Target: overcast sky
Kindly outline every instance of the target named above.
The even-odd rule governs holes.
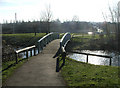
[[[115,7],[119,0],[0,0],[0,23],[4,22],[2,21],[4,20],[8,20],[9,23],[11,19],[13,21],[15,18],[15,13],[17,13],[17,20],[26,20],[24,21],[33,20],[39,20],[41,16],[41,12],[45,10],[45,9],[50,3],[52,14],[53,12],[53,19],[58,19],[58,17],[61,21],[72,20],[73,16],[78,16],[80,21],[90,21],[99,22],[104,21],[102,14],[103,13],[101,12],[109,14],[108,7],[108,3],[111,7]]]

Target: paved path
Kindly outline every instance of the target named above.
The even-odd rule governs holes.
[[[55,68],[56,66],[56,59],[54,58],[53,57],[57,51],[59,47],[59,45],[60,39],[56,39],[58,40],[55,40],[48,44],[44,50],[39,55],[31,57],[26,63],[19,68],[15,70],[15,71],[14,75],[9,78],[6,82],[6,85],[9,86],[65,86],[65,84],[63,78],[62,78],[60,73],[57,73]]]

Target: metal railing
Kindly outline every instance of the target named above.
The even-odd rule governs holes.
[[[87,55],[86,62],[87,64],[88,62],[88,56],[90,55],[91,56],[95,56],[100,57],[109,58],[109,64],[111,67],[112,61],[111,57],[112,58],[111,56],[103,55],[99,55],[87,53],[83,53],[78,51],[73,51],[69,53],[74,53]]]
[[[50,42],[55,39],[58,39],[59,38],[59,34],[57,33],[50,33],[40,39],[39,41],[38,39],[37,45],[36,45],[38,49],[38,53],[39,53],[41,49],[42,52],[43,48],[44,47]]]
[[[11,64],[6,68],[2,70],[2,71],[6,70],[12,66],[16,64],[18,64],[19,60],[20,61],[25,59],[18,60],[19,56],[19,54],[24,52],[25,54],[26,52],[26,60],[29,56],[29,55],[28,55],[30,51],[30,55],[31,57],[34,55],[35,57],[36,53],[36,48],[38,51],[38,55],[40,53],[40,49],[42,52],[43,48],[44,47],[50,42],[55,39],[59,38],[59,34],[57,33],[50,33],[46,35],[39,40],[38,41],[36,44],[37,45],[30,46],[19,50],[15,51],[15,63]],[[32,52],[33,49],[34,52]],[[34,54],[33,54],[33,53],[34,53]]]
[[[60,40],[60,48],[59,48],[59,54],[56,61],[56,72],[59,72],[61,68],[65,65],[66,51],[65,51],[65,47],[69,41],[70,41],[71,37],[70,33],[67,33],[62,37],[62,39]],[[61,61],[62,61],[62,62]],[[61,62],[61,63],[60,62]]]
[[[71,38],[71,34],[70,33],[66,33],[62,38],[60,41],[60,47],[63,47],[61,46],[65,47],[68,42],[68,40],[69,42]]]

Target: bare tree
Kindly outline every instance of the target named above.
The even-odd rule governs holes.
[[[117,47],[120,44],[120,28],[119,25],[120,25],[120,21],[119,20],[120,19],[120,2],[118,2],[118,5],[115,7],[114,8],[111,8],[110,5],[108,5],[109,6],[109,11],[110,13],[109,14],[110,19],[108,18],[108,15],[103,14],[103,17],[106,22],[108,23],[108,20],[110,20],[111,23],[108,24],[106,24],[106,31],[107,31],[108,36],[111,41],[110,42],[113,41],[113,40],[115,38],[116,41],[114,41],[116,44],[115,44],[116,48],[120,50],[120,47]],[[113,36],[112,37],[110,36],[111,33],[110,33],[110,29],[114,30],[114,35],[115,35],[115,37]],[[117,46],[116,45],[117,44]],[[113,34],[112,35],[113,35]]]
[[[42,11],[41,16],[41,20],[45,22],[46,22],[46,33],[49,33],[50,31],[50,25],[52,18],[52,13],[50,5],[48,5],[45,10],[46,11]]]
[[[108,40],[110,36],[110,30],[108,28],[108,19],[107,15],[102,12],[103,17],[105,21],[106,22],[104,22],[107,35]]]
[[[79,17],[76,15],[74,15],[72,19],[72,21],[74,21],[78,22],[79,21]]]

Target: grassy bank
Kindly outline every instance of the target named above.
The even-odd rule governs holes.
[[[118,72],[120,69],[118,67],[106,66],[95,65],[83,63],[84,62],[79,62],[69,58],[67,58],[66,61],[66,63],[64,67],[62,68],[61,73],[68,86],[74,88],[99,88],[97,87],[102,88],[120,88],[120,81],[119,83],[120,78],[117,76],[120,75],[120,72]]]
[[[21,61],[17,64],[16,64],[13,66],[2,72],[2,84],[4,85],[6,80],[14,73],[15,69],[19,68],[22,64],[23,65],[24,62],[25,64],[26,60],[23,60]],[[14,64],[16,62],[14,61],[8,61],[10,62],[2,63],[2,69],[4,69],[10,65],[10,64]],[[17,60],[22,60],[20,59],[19,59]]]
[[[35,37],[34,33],[24,33],[22,34],[2,34],[2,40],[5,40],[6,43],[15,47],[24,47],[32,45],[34,45],[37,41],[38,40],[46,34],[44,33],[37,33]]]
[[[109,39],[105,36],[107,35],[99,35],[97,34],[93,36],[94,35],[83,34],[85,35],[81,34],[79,35],[77,34],[72,34],[74,35],[71,40],[67,45],[66,47],[67,51],[74,50],[101,50],[113,52],[114,51],[118,51],[117,45],[118,47],[118,41],[113,37]],[[72,47],[69,47],[70,46]]]

